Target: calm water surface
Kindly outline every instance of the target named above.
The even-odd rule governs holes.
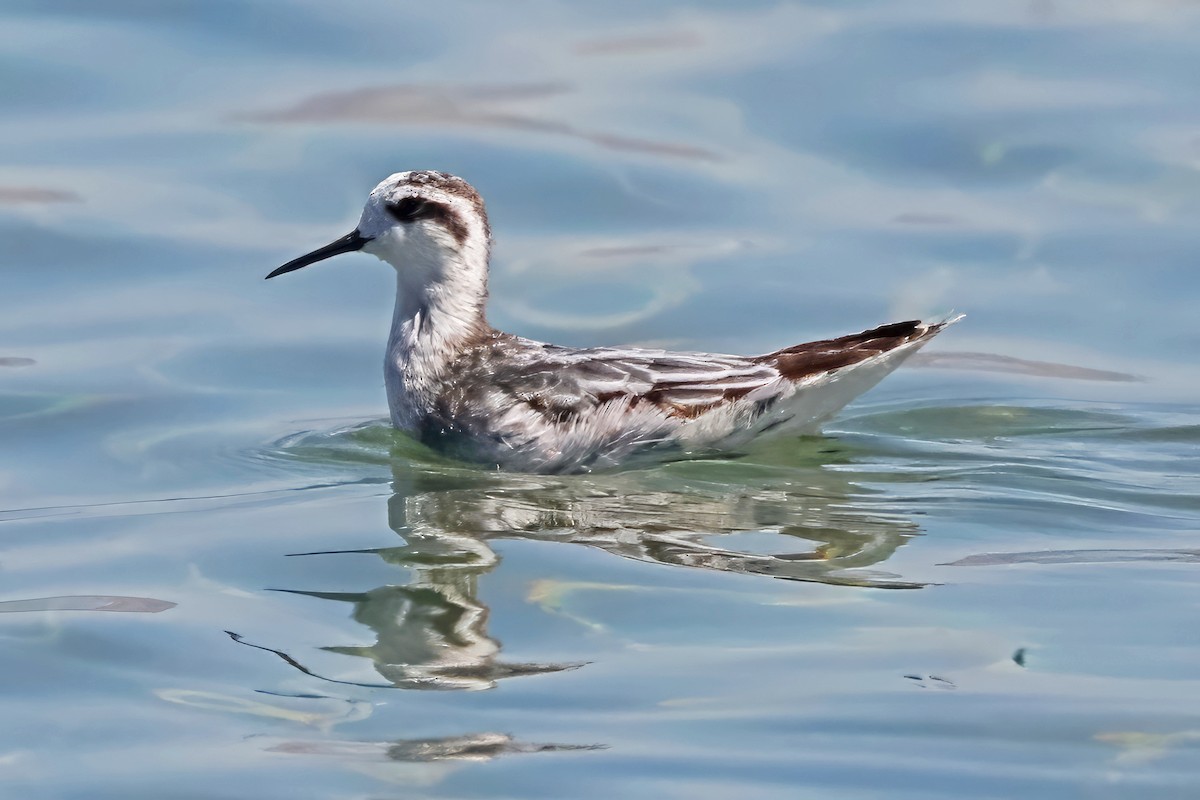
[[[1200,7],[1169,0],[658,4],[310,2],[156,4],[126,0],[8,0],[2,4],[0,391],[0,796],[25,800],[135,798],[1192,798],[1200,791],[1200,402],[1197,254],[1200,250]],[[748,353],[954,308],[970,316],[814,438],[777,441],[742,458],[562,479],[491,473],[447,462],[388,430],[380,364],[392,297],[387,268],[354,255],[266,284],[269,269],[349,230],[368,189],[394,170],[434,167],[466,175],[488,197],[496,239],[492,321],[504,329],[570,344],[642,343]]]

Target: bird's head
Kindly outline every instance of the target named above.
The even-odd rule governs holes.
[[[339,254],[361,250],[392,264],[403,276],[418,284],[455,279],[455,273],[486,273],[490,234],[483,201],[473,187],[461,178],[437,171],[410,171],[390,175],[371,192],[355,230],[340,239],[289,262],[272,271],[267,278],[293,271]]]

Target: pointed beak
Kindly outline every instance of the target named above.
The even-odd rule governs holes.
[[[297,258],[277,268],[265,277],[269,279],[287,273],[340,254],[361,250],[372,239],[362,236],[357,229],[325,246]]]

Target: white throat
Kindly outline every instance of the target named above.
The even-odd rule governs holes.
[[[442,229],[421,227],[406,234],[402,243],[384,240],[369,249],[397,270],[397,293],[385,364],[385,382],[393,425],[414,433],[426,415],[434,411],[434,399],[441,384],[449,378],[454,357],[485,338],[490,331],[485,314],[487,294],[488,247],[486,237],[472,235],[459,245]]]

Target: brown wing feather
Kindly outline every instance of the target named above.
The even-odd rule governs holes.
[[[915,320],[889,324],[855,334],[795,345],[755,358],[755,362],[775,367],[783,377],[795,381],[817,374],[855,364],[908,343],[924,339],[934,335],[944,327],[942,323],[930,325]]]

